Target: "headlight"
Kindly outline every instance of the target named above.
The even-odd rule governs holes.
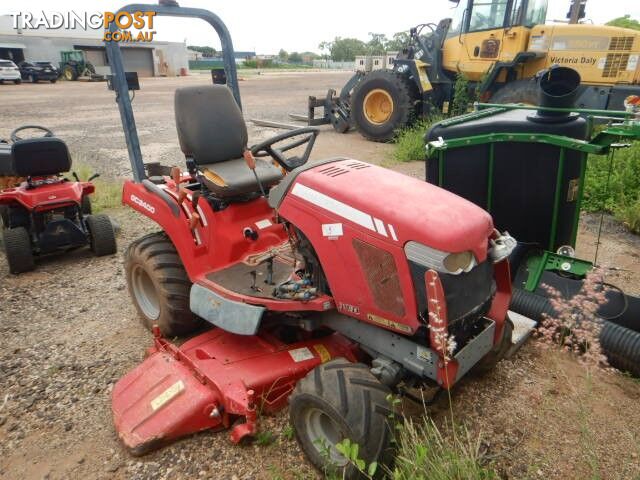
[[[410,241],[404,246],[405,254],[409,260],[427,268],[433,269],[441,273],[456,274],[470,271],[477,263],[475,257],[471,251],[452,253],[440,251],[416,242]]]

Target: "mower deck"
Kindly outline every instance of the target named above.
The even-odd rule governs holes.
[[[284,407],[287,399],[298,380],[319,364],[336,357],[344,357],[354,362],[358,348],[342,336],[337,334],[287,344],[275,336],[275,332],[262,330],[257,336],[240,336],[215,328],[188,341],[178,348],[155,333],[154,345],[145,361],[117,382],[112,393],[112,407],[115,426],[125,446],[135,455],[141,455],[175,439],[207,429],[220,429],[232,427],[230,437],[232,442],[236,443],[257,431],[257,412],[272,413]]]

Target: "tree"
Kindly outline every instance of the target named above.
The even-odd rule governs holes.
[[[280,49],[279,54],[278,52],[279,59],[283,62],[287,62],[289,59],[289,54],[284,49]]]
[[[388,41],[385,34],[374,33],[370,32],[369,34],[370,38],[366,45],[367,50],[367,54],[372,55],[382,55],[387,51],[385,46]]]
[[[365,43],[359,39],[335,37],[335,39],[331,42],[321,42],[319,46],[321,50],[329,51],[331,59],[335,61],[353,61],[357,55],[365,55],[367,52],[367,47]]]
[[[629,14],[616,18],[606,23],[606,25],[619,27],[632,29],[636,30],[640,30],[640,22],[637,20],[631,18]]]
[[[303,60],[301,55],[297,52],[292,52],[289,56],[289,62],[292,63],[302,63]]]
[[[410,36],[408,31],[404,31],[402,32],[398,32],[393,35],[392,39],[388,41],[385,45],[387,52],[392,52],[401,51],[408,45],[410,40]]]
[[[210,58],[215,56],[217,52],[215,48],[207,46],[187,46],[188,49],[202,53],[203,57],[208,58]]]

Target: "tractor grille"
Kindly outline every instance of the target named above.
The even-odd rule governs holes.
[[[468,272],[457,275],[439,273],[447,303],[447,314],[450,326],[454,323],[468,319],[473,323],[477,316],[486,313],[491,300],[495,294],[496,286],[493,276],[493,264],[487,260]],[[424,280],[427,268],[414,262],[409,261],[419,311],[426,319],[427,301]]]
[[[614,51],[632,51],[633,48],[634,38],[633,36],[624,37],[612,37],[610,41],[609,50]]]
[[[602,77],[607,78],[618,77],[620,73],[624,72],[627,67],[628,62],[630,54],[613,53],[609,53],[606,58],[605,65],[604,65]]]

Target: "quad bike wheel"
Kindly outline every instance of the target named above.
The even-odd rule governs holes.
[[[501,341],[470,370],[477,375],[483,375],[493,370],[499,361],[504,358],[512,344],[512,335],[514,326],[511,320],[507,317],[504,327]]]
[[[102,256],[115,254],[117,251],[117,247],[114,229],[112,224],[108,216],[103,214],[96,215],[90,215],[86,217],[87,228],[89,232],[90,242],[90,247],[96,256]]]
[[[290,421],[294,428],[299,444],[310,460],[324,474],[334,474],[349,480],[359,478],[361,473],[336,449],[336,444],[347,438],[359,445],[359,456],[368,465],[376,460],[379,464],[387,463],[391,457],[391,429],[389,425],[391,410],[387,398],[391,390],[376,379],[365,364],[351,363],[341,357],[318,366],[298,383],[290,398]]]
[[[189,300],[191,284],[180,258],[173,244],[164,233],[153,233],[133,242],[125,252],[125,271],[129,293],[135,305],[142,323],[150,331],[154,325],[158,325],[163,335],[170,337],[188,335],[200,327],[200,320],[190,311]]]
[[[493,103],[505,104],[510,103],[522,103],[526,105],[537,105],[539,102],[538,97],[539,93],[537,84],[535,79],[524,79],[509,82],[495,92],[489,100]]]
[[[415,116],[415,107],[418,97],[417,89],[405,75],[391,70],[378,70],[366,75],[356,86],[351,97],[351,107],[352,117],[359,132],[367,139],[380,142],[386,142],[392,140],[397,130],[405,127],[411,123]]]
[[[26,228],[22,227],[11,228],[5,228],[3,232],[3,243],[10,272],[14,274],[18,274],[33,270],[35,267],[35,263],[29,233]]]
[[[8,228],[9,226],[9,207],[6,205],[0,205],[0,219],[4,228]]]

